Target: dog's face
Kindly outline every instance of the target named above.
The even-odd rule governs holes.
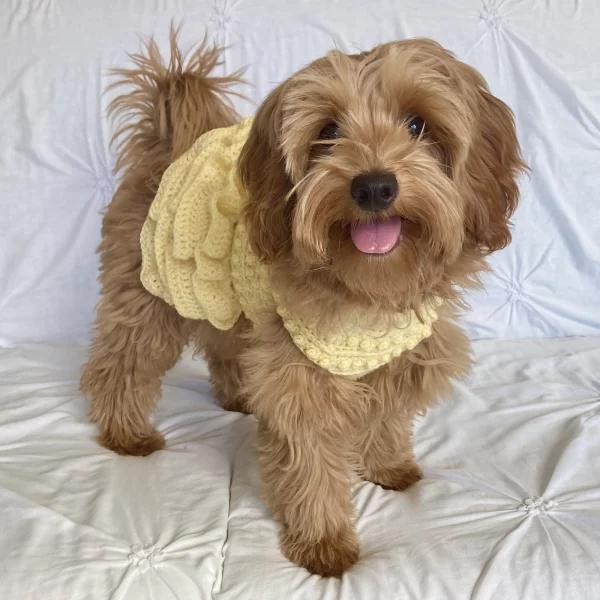
[[[463,285],[483,266],[482,257],[510,242],[508,222],[518,200],[517,176],[523,169],[511,111],[490,93],[481,75],[429,40],[411,40],[379,46],[370,52],[348,56],[336,51],[303,69],[273,91],[260,108],[240,160],[240,173],[249,196],[247,219],[251,245],[261,259],[274,265],[293,295],[347,299],[386,308],[412,307],[431,294],[452,297],[455,284]]]

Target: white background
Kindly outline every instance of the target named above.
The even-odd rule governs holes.
[[[109,0],[84,2],[73,0],[4,0],[0,22],[0,346],[43,341],[87,342],[98,291],[95,249],[99,241],[101,213],[115,189],[114,158],[108,146],[114,126],[106,120],[108,69],[126,64],[126,52],[139,50],[138,35],[155,35],[164,48],[171,19],[183,24],[182,43],[188,49],[208,31],[209,38],[228,46],[223,69],[229,72],[248,64],[249,103],[235,102],[246,116],[272,87],[303,65],[335,46],[347,51],[368,48],[380,42],[414,36],[431,36],[484,73],[493,91],[514,109],[525,159],[534,171],[522,183],[522,202],[515,219],[515,244],[494,257],[495,274],[486,278],[487,290],[472,297],[473,310],[465,321],[473,337],[553,337],[600,333],[600,5],[595,0],[344,0]]]

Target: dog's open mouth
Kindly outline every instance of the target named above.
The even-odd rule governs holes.
[[[385,254],[391,251],[401,242],[402,236],[402,227],[403,221],[402,217],[390,217],[392,218],[380,219],[366,223],[356,223],[351,228],[351,235],[353,243],[359,251],[368,254]]]

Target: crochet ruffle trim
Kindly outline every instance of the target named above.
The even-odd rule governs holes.
[[[207,319],[217,328],[225,330],[233,327],[243,310],[232,285],[230,259],[235,230],[243,211],[244,194],[237,175],[236,164],[242,147],[248,136],[252,120],[248,118],[233,127],[213,130],[200,137],[188,152],[170,166],[166,171],[141,233],[142,261],[141,280],[147,290],[174,306],[179,314],[189,319]]]

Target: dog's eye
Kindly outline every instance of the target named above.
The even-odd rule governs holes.
[[[418,116],[413,116],[408,122],[408,127],[410,132],[413,137],[419,137],[423,132],[425,128],[425,122],[422,118]]]
[[[335,122],[330,122],[320,131],[319,136],[319,140],[332,140],[336,139],[340,137],[339,127]]]

